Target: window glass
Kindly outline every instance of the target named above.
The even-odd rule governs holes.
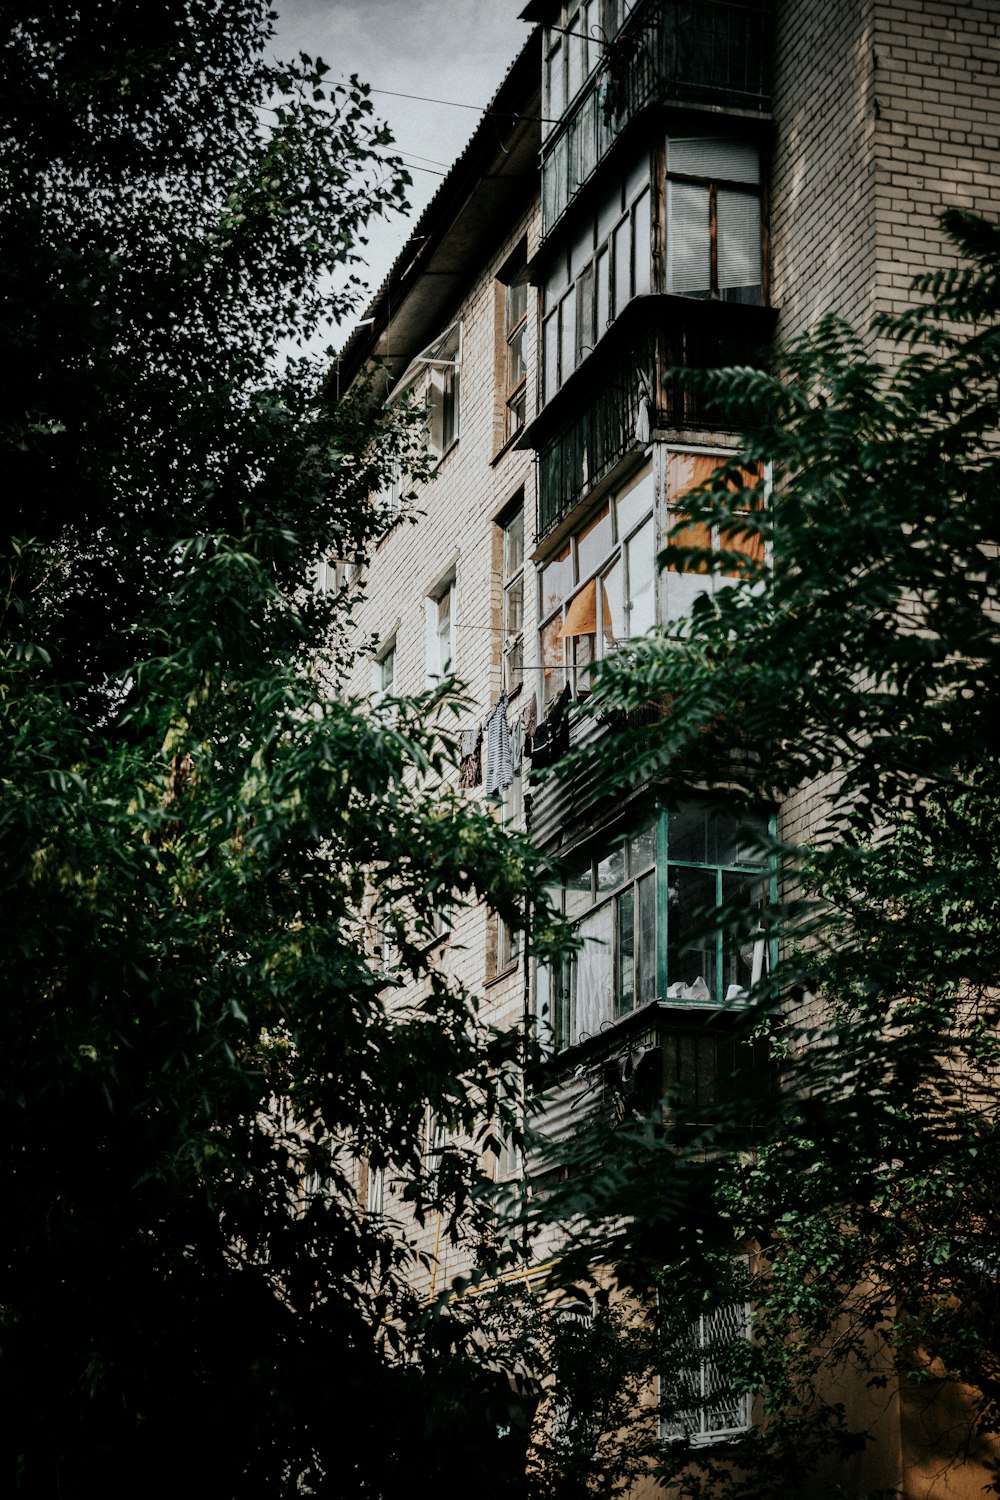
[[[557,616],[544,626],[541,632],[541,657],[543,677],[543,692],[544,708],[546,712],[562,691],[564,684],[564,639],[562,633],[562,616]]]
[[[650,292],[651,254],[651,222],[650,215],[651,195],[647,189],[639,199],[633,209],[634,283],[634,295],[641,295]]]
[[[618,526],[617,531],[619,539],[624,539],[634,528],[641,519],[652,510],[654,494],[654,480],[652,467],[648,466],[619,493],[616,500]]]
[[[631,294],[631,221],[626,217],[617,227],[614,234],[614,313],[616,317],[620,315]]]
[[[629,840],[629,873],[633,876],[652,866],[655,861],[656,843],[654,826],[636,832]]]
[[[615,902],[616,956],[617,973],[616,978],[615,1013],[619,1017],[634,1009],[636,1001],[635,890],[630,886],[617,897]]]
[[[540,585],[541,649],[547,706],[560,693],[565,679],[561,673],[563,641],[568,641],[569,683],[584,691],[590,685],[582,670],[636,631],[644,633],[655,620],[655,582],[654,531],[651,513],[653,493],[652,467],[648,463],[620,495],[607,503],[580,528],[573,542],[542,568]],[[649,519],[622,545],[616,542],[613,523],[617,514],[620,539],[622,517],[631,522],[645,512]],[[626,586],[629,567],[634,575],[630,599]],[[629,625],[630,608],[636,623]]]
[[[717,902],[716,877],[714,871],[670,865],[667,894],[667,958],[669,985],[682,984],[697,991],[690,999],[717,1000],[716,941],[712,923]]]
[[[573,577],[570,548],[567,543],[554,558],[543,567],[541,574],[541,611],[543,616],[547,615],[562,602],[572,585]]]
[[[566,916],[572,919],[588,909],[592,903],[592,871],[591,862],[589,858],[584,861],[576,861],[568,865],[565,881]]]
[[[612,962],[612,905],[607,903],[580,921],[576,933],[582,940],[582,946],[573,957],[571,992],[573,1041],[598,1033],[612,1015],[613,973]]]
[[[575,308],[576,288],[572,287],[560,305],[559,315],[561,324],[560,333],[560,356],[559,379],[564,382],[575,367],[575,353],[576,335]]]
[[[626,545],[629,588],[628,632],[630,638],[643,635],[655,624],[655,549],[653,520],[651,516]]]
[[[578,578],[587,578],[612,548],[612,526],[609,506],[605,505],[581,530],[577,538]]]
[[[544,325],[544,398],[546,402],[554,396],[559,384],[559,321],[558,312],[553,312]]]
[[[605,642],[610,647],[626,638],[626,630],[623,587],[624,570],[620,557],[602,577],[602,613],[601,626]]]
[[[595,340],[599,339],[607,329],[611,316],[610,291],[610,251],[606,246],[597,256],[595,266],[596,294],[596,317]]]
[[[655,999],[657,990],[656,955],[656,876],[653,871],[638,881],[636,887],[638,907],[638,960],[639,978],[637,990],[637,1004],[644,1004]]]
[[[624,845],[613,849],[596,863],[596,884],[598,892],[611,891],[621,885],[624,879]]]
[[[625,186],[625,202],[630,203],[644,187],[648,187],[650,175],[649,156],[645,151],[632,165],[627,176]]]

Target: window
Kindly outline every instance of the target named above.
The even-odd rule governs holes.
[[[651,290],[651,203],[649,158],[644,152],[631,171],[607,192],[595,212],[578,227],[572,243],[558,254],[546,279],[543,296],[542,362],[543,366],[543,402],[547,402],[594,347],[603,333],[631,298]]]
[[[602,45],[600,27],[600,0],[564,0],[558,26],[547,28],[545,36],[543,79],[543,133],[548,134],[576,96],[599,61]]]
[[[455,657],[455,584],[452,580],[437,594],[426,600],[427,636],[427,678],[430,685],[452,672]]]
[[[502,525],[502,555],[503,593],[502,616],[504,685],[509,693],[522,684],[524,664],[524,522],[523,499],[520,499],[515,510]]]
[[[395,661],[396,655],[395,642],[393,641],[378,659],[372,662],[371,702],[373,707],[378,706],[384,699],[395,695]]]
[[[743,573],[738,557],[734,557],[732,566],[715,573],[683,571],[669,562],[669,549],[688,547],[709,550],[717,553],[721,550],[742,556],[752,569],[764,561],[763,539],[755,533],[720,535],[718,529],[694,522],[685,526],[684,496],[710,479],[726,456],[720,454],[671,451],[667,459],[666,489],[668,527],[676,529],[670,537],[667,568],[667,616],[672,620],[689,614],[698,594],[711,594],[738,581]],[[741,468],[740,473],[745,488],[752,489],[759,484],[760,473]]]
[[[500,825],[507,828],[523,827],[523,786],[522,773],[520,768],[514,773],[512,781],[502,790],[499,811]],[[496,918],[497,927],[496,938],[496,973],[501,973],[520,957],[522,935],[520,929],[513,928],[498,914]]]
[[[366,1205],[368,1214],[373,1217],[381,1217],[384,1210],[384,1168],[373,1166],[369,1162],[367,1180],[367,1194]]]
[[[336,595],[356,581],[362,565],[356,560],[350,561],[332,557],[321,559],[316,566],[316,578],[318,593]]]
[[[538,1014],[555,1048],[575,1045],[652,1000],[717,1007],[743,1001],[768,964],[767,942],[756,919],[769,900],[771,875],[758,844],[769,826],[765,812],[739,815],[709,800],[692,799],[668,814],[663,810],[616,841],[604,842],[567,861],[562,885],[552,894],[582,944],[562,967],[550,972],[540,965],[536,976]],[[715,915],[724,906],[733,919],[733,931],[715,930]]]
[[[753,142],[714,136],[667,139],[667,291],[678,295],[757,304],[762,300],[760,161],[758,148]]]
[[[394,401],[409,392],[427,404],[428,445],[432,454],[439,458],[444,456],[459,436],[461,349],[462,323],[455,323],[414,358],[394,388],[390,400]]]
[[[505,388],[505,414],[504,441],[508,440],[522,429],[526,416],[527,368],[527,330],[528,286],[526,281],[515,278],[504,286]],[[518,275],[525,269],[521,265]]]
[[[742,1301],[727,1301],[704,1312],[681,1332],[674,1346],[679,1359],[678,1367],[672,1376],[660,1376],[660,1437],[665,1441],[686,1438],[702,1444],[740,1434],[750,1427],[750,1396],[736,1390],[729,1367],[734,1347],[749,1339],[749,1307]]]
[[[542,663],[545,713],[568,682],[577,695],[588,691],[588,672],[594,661],[628,639],[645,634],[655,621],[655,565],[656,549],[653,510],[654,488],[652,467],[648,464],[583,523],[556,555],[543,564],[539,576],[540,659]]]

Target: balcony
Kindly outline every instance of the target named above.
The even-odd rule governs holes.
[[[741,1015],[737,1010],[706,1012],[653,1002],[584,1042],[549,1059],[536,1082],[538,1102],[530,1126],[556,1148],[595,1126],[613,1127],[634,1116],[651,1113],[671,1093],[671,1121],[682,1136],[692,1136],[705,1127],[720,1108],[729,1105],[750,1106],[743,1116],[745,1128],[752,1134],[754,1110],[778,1092],[777,1070],[766,1038],[740,1036]],[[555,1164],[537,1149],[527,1157],[529,1175]]]
[[[655,294],[633,299],[588,357],[523,433],[519,446],[534,448],[539,454],[538,541],[548,536],[632,449],[644,447],[654,429],[727,431],[738,426],[738,415],[720,411],[677,375],[678,368],[713,368],[762,363],[777,314],[768,308]]]
[[[592,177],[620,135],[642,110],[653,103],[701,103],[766,114],[770,104],[766,68],[766,33],[770,0],[667,0],[653,0],[637,5],[576,103],[545,145],[542,166],[542,234],[547,236]]]

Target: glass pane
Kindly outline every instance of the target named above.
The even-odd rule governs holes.
[[[543,339],[544,401],[549,401],[557,391],[559,382],[558,367],[558,312],[553,312],[543,326]]]
[[[616,965],[616,1013],[619,1017],[634,1009],[636,998],[635,928],[635,888],[629,887],[616,898],[616,930],[617,942]]]
[[[641,295],[649,292],[650,286],[652,250],[651,241],[651,196],[648,189],[637,202],[633,213],[634,235],[634,295]]]
[[[568,865],[564,882],[565,900],[565,915],[569,918],[573,918],[585,912],[592,905],[591,872],[591,862],[589,858],[585,861],[578,860]]]
[[[655,999],[657,991],[656,960],[656,888],[655,873],[650,873],[641,879],[636,886],[638,901],[638,970],[637,1003],[642,1004]]]
[[[527,327],[522,325],[512,337],[508,345],[508,353],[506,387],[509,393],[525,378],[527,365],[526,357],[527,337]]]
[[[560,605],[572,587],[572,567],[568,544],[541,570],[541,613],[543,617]]]
[[[626,204],[630,204],[644,186],[648,188],[650,177],[649,150],[644,150],[638,159],[631,166],[627,175],[625,187],[625,198]]]
[[[614,302],[614,313],[616,317],[620,315],[631,295],[632,278],[631,273],[631,220],[627,218],[619,224],[614,233],[614,283],[615,287]]]
[[[583,941],[583,947],[574,955],[572,993],[572,1019],[571,1038],[574,1043],[583,1037],[597,1034],[605,1023],[612,1019],[613,987],[611,930],[612,906],[608,903],[578,924],[577,934]]]
[[[597,225],[597,245],[602,244],[609,239],[615,223],[621,215],[622,203],[621,183],[616,183],[602,200],[598,208]]]
[[[718,136],[701,136],[692,138],[667,138],[667,171],[725,181],[757,184],[760,180],[759,150],[754,143]]]
[[[622,845],[609,852],[606,856],[597,862],[597,892],[610,891],[621,885],[624,879],[624,846]]]
[[[671,866],[668,873],[667,910],[668,934],[668,998],[717,1001],[716,940],[713,924],[716,901],[716,877],[714,871],[696,869],[676,868]]]
[[[603,576],[601,602],[602,609],[601,638],[606,649],[610,649],[624,639],[625,619],[623,586],[624,580],[624,572],[620,557]]]
[[[633,877],[654,864],[655,860],[656,830],[654,825],[639,831],[632,835],[629,841],[629,874]]]
[[[576,289],[572,286],[560,306],[560,383],[564,382],[575,367],[576,337]]]
[[[619,539],[624,540],[634,529],[637,524],[652,510],[654,494],[654,483],[652,465],[647,465],[618,494],[616,502],[618,529],[617,534]]]
[[[768,858],[761,848],[761,840],[767,836],[769,831],[769,814],[763,810],[755,809],[749,812],[741,812],[738,820],[735,859],[736,864],[764,867]]]
[[[522,567],[524,554],[523,539],[524,534],[523,521],[523,512],[520,508],[504,528],[504,576],[507,580]]]
[[[565,679],[563,667],[564,657],[563,639],[561,635],[562,615],[558,615],[541,630],[541,652],[543,676],[543,711],[546,712],[562,691]]]
[[[753,194],[719,188],[717,195],[717,251],[719,292],[724,300],[752,303],[759,302],[761,277],[761,232],[759,199]]]
[[[583,580],[592,574],[610,550],[612,545],[612,530],[609,506],[605,505],[581,530],[577,538],[578,579]]]
[[[544,308],[545,314],[551,312],[569,281],[566,256],[565,252],[561,252],[556,258],[549,272],[544,285]]]
[[[724,942],[723,997],[741,998],[730,993],[735,988],[742,992],[750,991],[753,973],[755,948],[765,942],[752,931],[727,935]],[[744,874],[724,873],[722,877],[723,902],[727,907],[737,911],[761,910],[765,904],[767,882],[756,876]],[[763,969],[763,951],[757,951]]]
[[[594,229],[592,219],[588,218],[585,222],[577,231],[570,248],[570,280],[575,279],[579,274],[581,270],[592,258],[594,243]]]
[[[595,337],[599,340],[608,327],[611,317],[610,290],[610,251],[606,248],[597,255],[595,272],[596,286],[596,312]]]
[[[709,194],[709,188],[669,181],[667,187],[667,258],[668,264],[667,291],[676,295],[708,297],[711,292]]]
[[[505,638],[519,634],[523,627],[523,575],[519,575],[504,591],[504,612],[503,631]]]
[[[563,55],[561,42],[556,42],[547,60],[547,98],[546,117],[552,119],[557,119],[564,111],[566,101],[564,87]]]
[[[594,319],[594,275],[593,266],[589,265],[580,277],[577,286],[577,339],[576,362],[581,363],[592,350],[595,342]]]
[[[668,856],[670,860],[705,864],[712,862],[709,850],[709,818],[710,804],[702,801],[686,801],[668,815]]]
[[[525,280],[506,287],[506,330],[508,337],[522,320],[526,319],[528,294],[528,285]]]
[[[571,639],[571,658],[573,665],[573,683],[576,696],[583,696],[592,690],[592,668],[596,658],[595,643],[595,634],[580,634]]]
[[[571,33],[566,39],[568,54],[568,77],[567,100],[572,101],[582,85],[586,70],[586,41],[579,35],[580,17],[577,11],[570,17],[566,30]]]
[[[630,637],[642,636],[655,624],[655,546],[653,521],[652,516],[626,545],[629,595],[628,628]]]

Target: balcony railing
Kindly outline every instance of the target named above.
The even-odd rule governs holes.
[[[765,43],[769,0],[652,0],[636,7],[570,113],[545,144],[542,166],[542,237],[548,234],[593,174],[623,130],[643,108],[654,101],[683,103],[694,101],[764,112],[769,106]]]
[[[698,1132],[730,1105],[738,1108],[748,1145],[753,1137],[754,1117],[778,1091],[777,1069],[766,1038],[744,1036],[739,1011],[696,1012],[653,1002],[610,1028],[604,1033],[549,1060],[536,1082],[537,1102],[530,1120],[531,1129],[557,1149],[595,1125],[613,1126],[636,1114],[647,1114],[661,1106],[665,1093],[671,1096],[669,1115],[681,1137]],[[527,1164],[529,1175],[557,1163],[538,1150],[529,1153]]]
[[[777,314],[770,308],[651,294],[633,300],[582,365],[527,428],[521,442],[539,452],[538,497],[538,540],[550,534],[632,448],[644,446],[654,428],[731,430],[739,426],[740,414],[720,411],[698,389],[675,373],[679,368],[704,369],[761,363]]]

